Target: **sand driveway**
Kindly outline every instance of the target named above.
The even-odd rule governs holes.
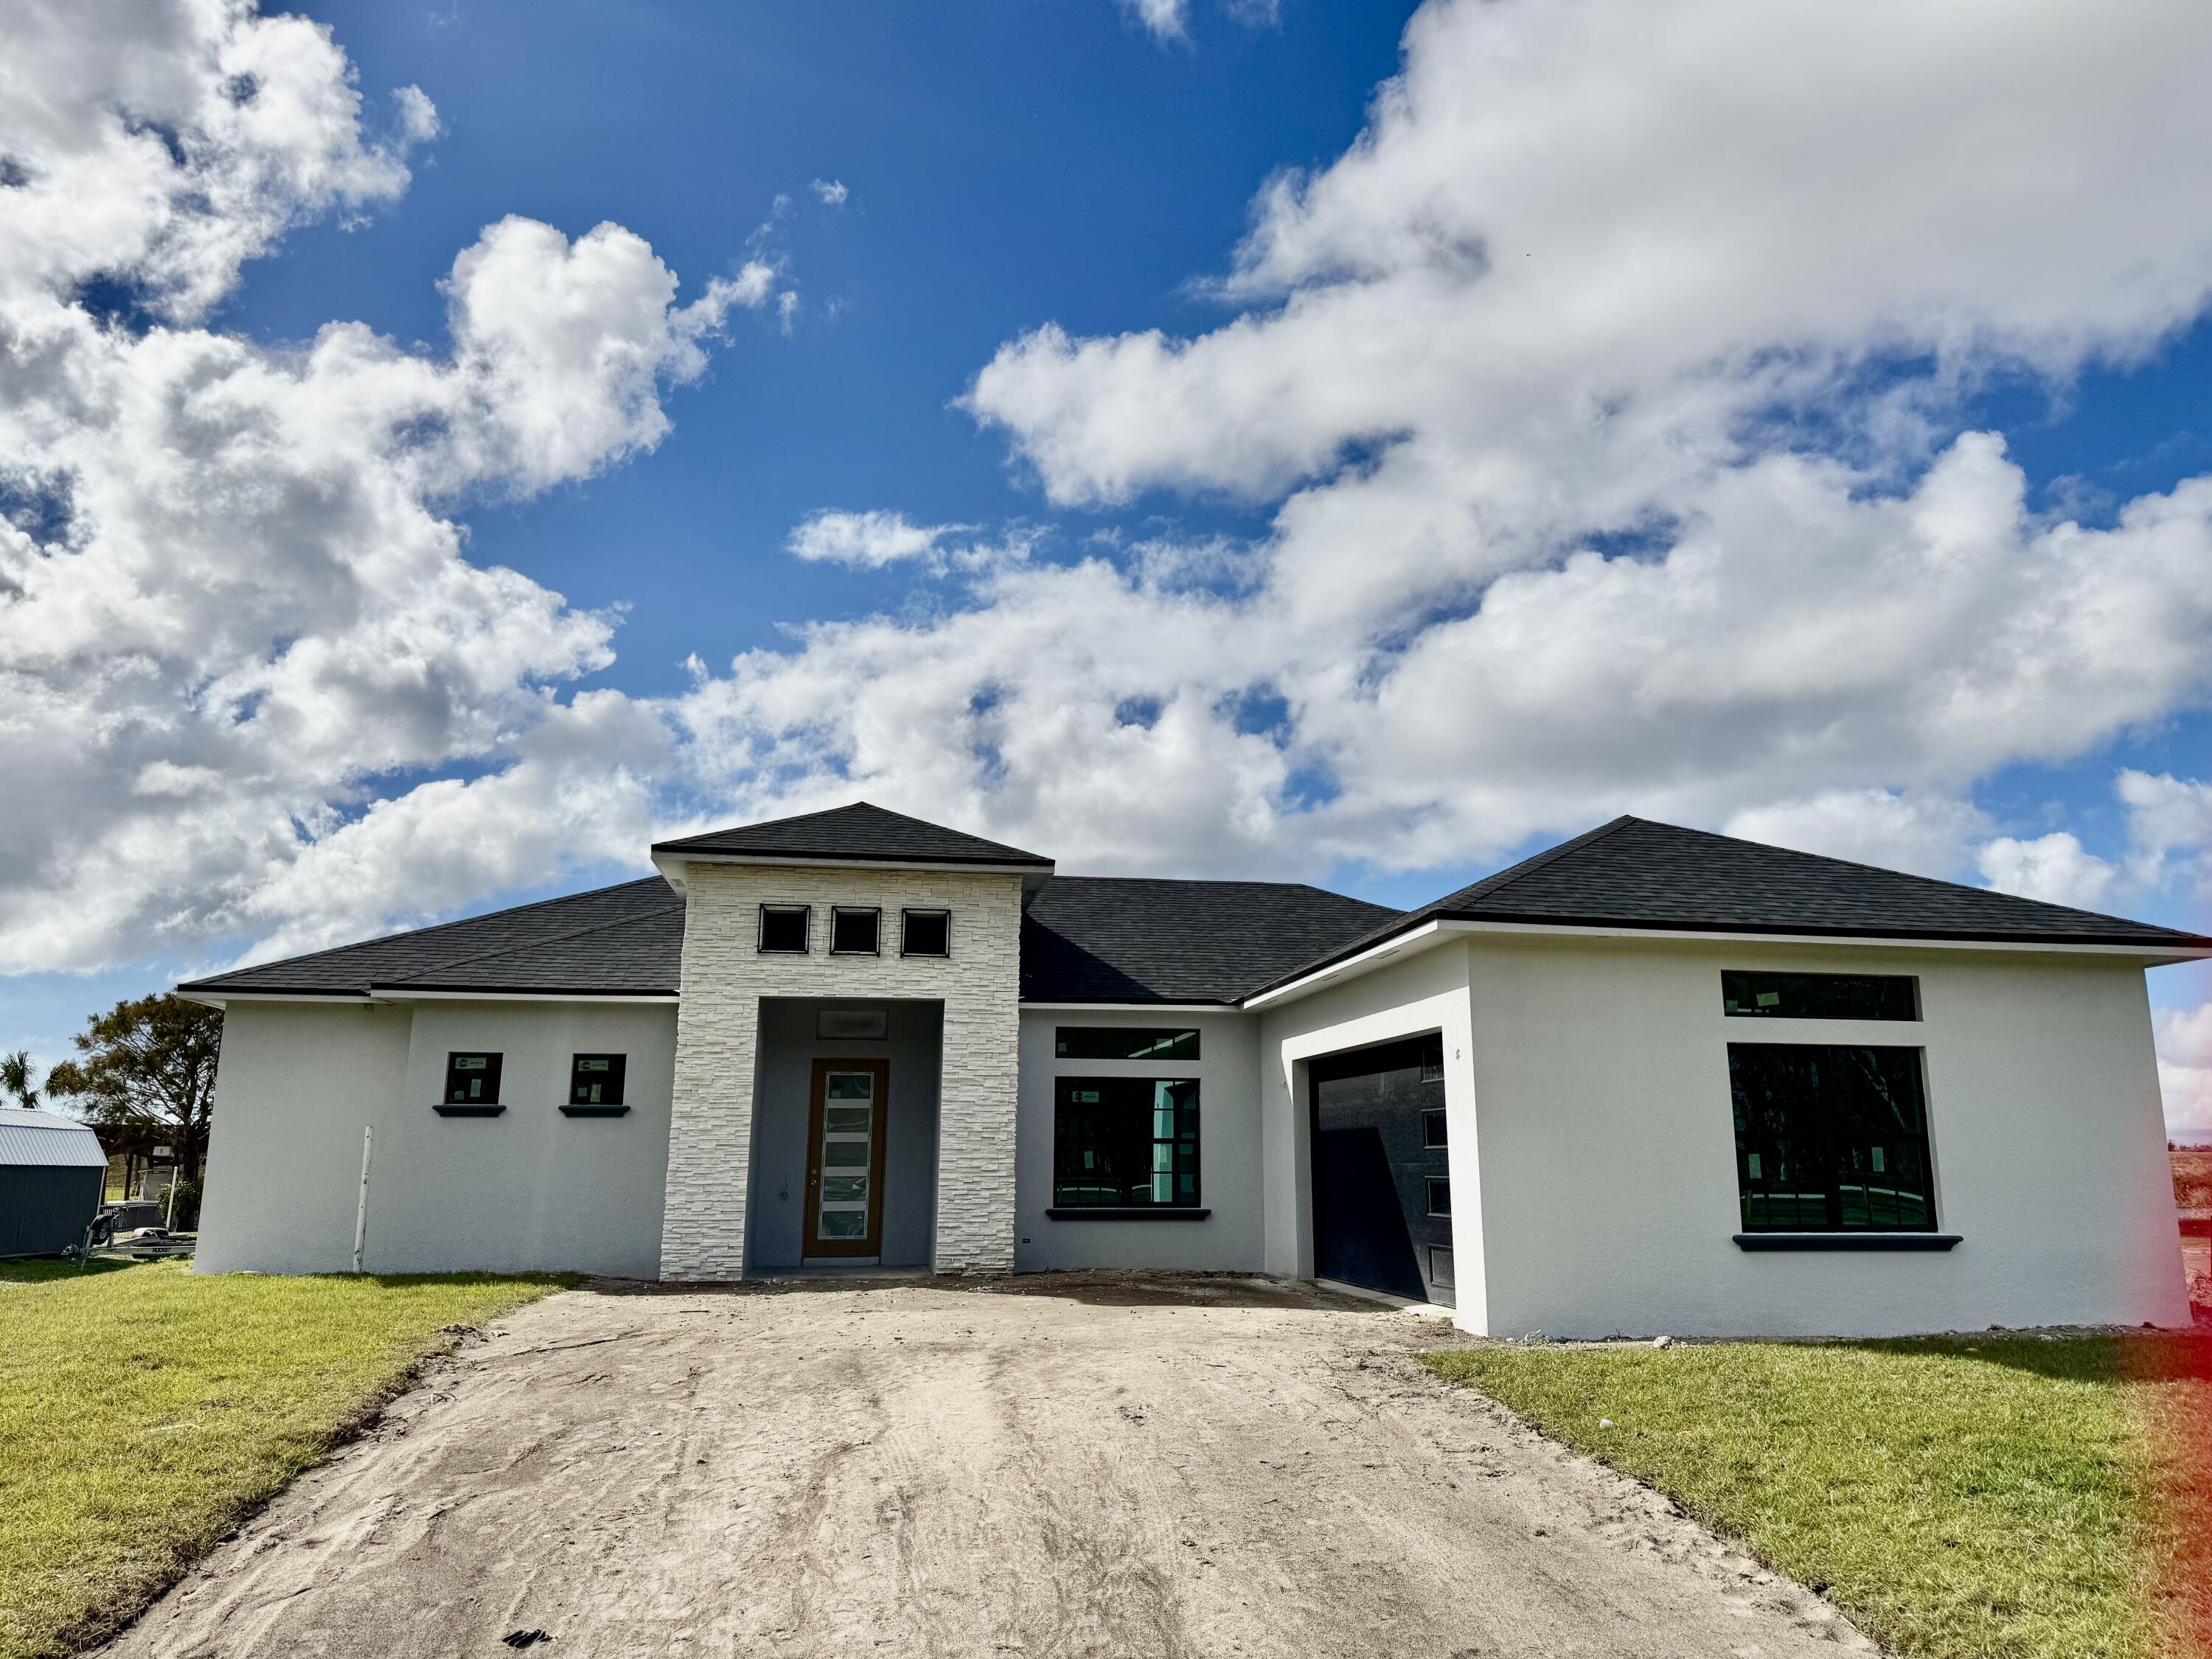
[[[369,1437],[307,1477],[161,1601],[110,1651],[162,1656],[507,1655],[509,1637],[550,1659],[607,1656],[1784,1656],[1873,1650],[1820,1601],[1711,1538],[1648,1492],[1534,1436],[1477,1395],[1435,1383],[1411,1357],[1449,1331],[1412,1315],[1263,1280],[1078,1273],[972,1285],[838,1281],[716,1289],[582,1289],[525,1309],[430,1372]]]

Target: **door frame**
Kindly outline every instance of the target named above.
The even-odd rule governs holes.
[[[801,1261],[854,1257],[881,1259],[884,1175],[884,1160],[889,1101],[888,1059],[879,1057],[852,1058],[816,1058],[811,1066],[805,1188],[806,1201],[801,1238]],[[831,1073],[871,1073],[874,1078],[872,1109],[867,1235],[859,1239],[823,1239],[817,1235],[827,1076]]]

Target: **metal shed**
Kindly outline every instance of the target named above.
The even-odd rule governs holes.
[[[107,1159],[93,1129],[81,1123],[50,1113],[0,1109],[0,1257],[53,1254],[82,1243],[103,1198]]]

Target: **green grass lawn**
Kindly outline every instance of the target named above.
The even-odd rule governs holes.
[[[458,1328],[477,1326],[556,1288],[559,1280],[478,1275],[296,1278],[191,1275],[180,1262],[83,1272],[56,1263],[0,1264],[0,1659],[44,1659],[113,1629],[258,1506],[367,1419],[424,1356],[450,1345]]]
[[[1990,1336],[1854,1343],[1490,1347],[1431,1353],[1426,1362],[1443,1377],[1478,1387],[1542,1430],[1663,1491],[1708,1526],[1742,1540],[1767,1563],[1823,1592],[1886,1645],[1929,1659],[2101,1659],[2196,1651],[2185,1632],[2212,1630],[2206,1569],[2212,1525],[2212,1341],[2181,1336],[2045,1340]]]

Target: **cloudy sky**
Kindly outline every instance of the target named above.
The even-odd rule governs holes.
[[[1802,9],[1759,0],[1522,0],[1348,7],[1304,0],[969,0],[953,6],[362,3],[266,16],[231,0],[0,0],[0,1044],[58,1059],[88,1010],[194,972],[628,876],[654,836],[865,798],[1053,854],[1073,872],[1268,873],[1410,904],[1623,810],[2180,925],[2212,917],[2212,9],[2187,0],[1881,0]],[[2212,1137],[2212,973],[2165,969],[2152,981],[2172,1126]]]

